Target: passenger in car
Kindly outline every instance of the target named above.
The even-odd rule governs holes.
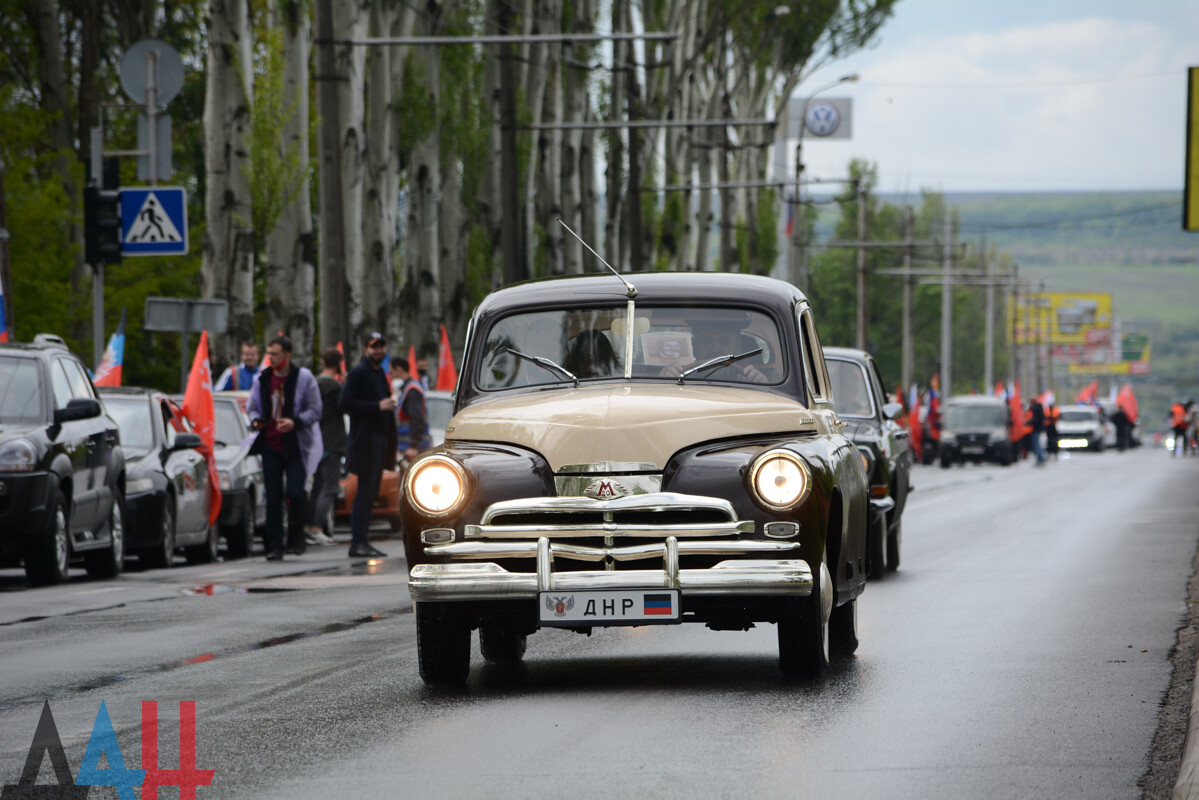
[[[615,352],[608,338],[599,330],[585,330],[572,339],[563,366],[579,379],[612,377],[619,375],[619,366]]]
[[[664,377],[678,377],[682,372],[721,356],[742,354],[754,350],[757,346],[747,346],[744,339],[754,340],[741,332],[746,323],[730,320],[696,320],[691,323],[691,341],[696,361],[682,368],[668,366],[659,373]],[[767,383],[767,377],[751,363],[752,357],[696,374],[702,377],[708,377],[718,380],[729,380],[753,383]]]

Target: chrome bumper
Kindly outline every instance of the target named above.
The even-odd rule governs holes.
[[[565,556],[564,548],[587,549],[552,543],[544,536],[535,543],[536,573],[512,572],[491,561],[456,564],[426,564],[414,566],[410,572],[409,588],[413,601],[535,599],[540,591],[648,588],[678,588],[686,595],[729,596],[785,594],[799,596],[810,596],[814,583],[811,567],[802,559],[739,559],[722,561],[707,569],[679,569],[679,554],[700,552],[791,553],[799,549],[799,544],[790,542],[681,542],[670,536],[660,545],[645,545],[628,548],[593,548],[597,551],[639,551],[640,558],[646,549],[658,547],[664,552],[662,569],[628,570],[601,570],[554,572],[553,565],[555,551]],[[467,544],[476,549],[481,543],[461,543],[427,548],[426,552],[441,552]],[[510,557],[514,545],[503,543],[504,553],[497,552],[491,557]],[[633,555],[613,552],[612,557],[617,560],[623,555]]]

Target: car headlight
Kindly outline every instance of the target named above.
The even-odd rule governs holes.
[[[1002,443],[1007,441],[1008,437],[1007,431],[1003,429],[998,429],[990,433],[989,438],[989,443],[994,444]]]
[[[454,511],[466,497],[466,472],[458,462],[443,456],[431,456],[420,460],[410,468],[406,480],[406,491],[413,505],[422,513],[428,516],[445,516]]]
[[[220,487],[222,491],[229,491],[233,488],[229,471],[220,471],[219,473]]]
[[[875,460],[873,452],[869,447],[858,447],[858,453],[862,463],[866,475],[868,479],[873,475],[873,471]]]
[[[750,484],[755,497],[760,504],[773,511],[787,510],[796,506],[809,494],[811,483],[810,471],[805,461],[792,452],[784,450],[771,450],[759,456],[752,464],[750,474]]]
[[[27,472],[33,470],[37,460],[36,451],[32,443],[24,439],[19,439],[0,445],[0,472]]]
[[[149,478],[141,478],[128,481],[126,488],[126,495],[134,495],[146,492],[152,491],[154,487],[153,479]]]
[[[945,444],[956,444],[956,440],[957,438],[955,433],[948,431],[941,431],[941,442]]]

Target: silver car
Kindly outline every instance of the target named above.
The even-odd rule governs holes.
[[[248,452],[247,438],[252,434],[243,407],[248,391],[214,393],[214,406],[216,425],[216,459],[221,482],[222,504],[219,523],[231,557],[243,557],[251,554],[255,532],[265,526],[264,480],[261,458]]]

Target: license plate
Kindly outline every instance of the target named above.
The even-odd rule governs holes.
[[[963,447],[962,450],[963,454],[981,454],[985,452],[985,447],[975,447],[969,446],[967,447]]]
[[[636,590],[547,591],[539,593],[540,624],[547,626],[576,627],[580,625],[637,625],[661,623],[676,623],[680,621],[680,594],[678,589],[648,589]]]

